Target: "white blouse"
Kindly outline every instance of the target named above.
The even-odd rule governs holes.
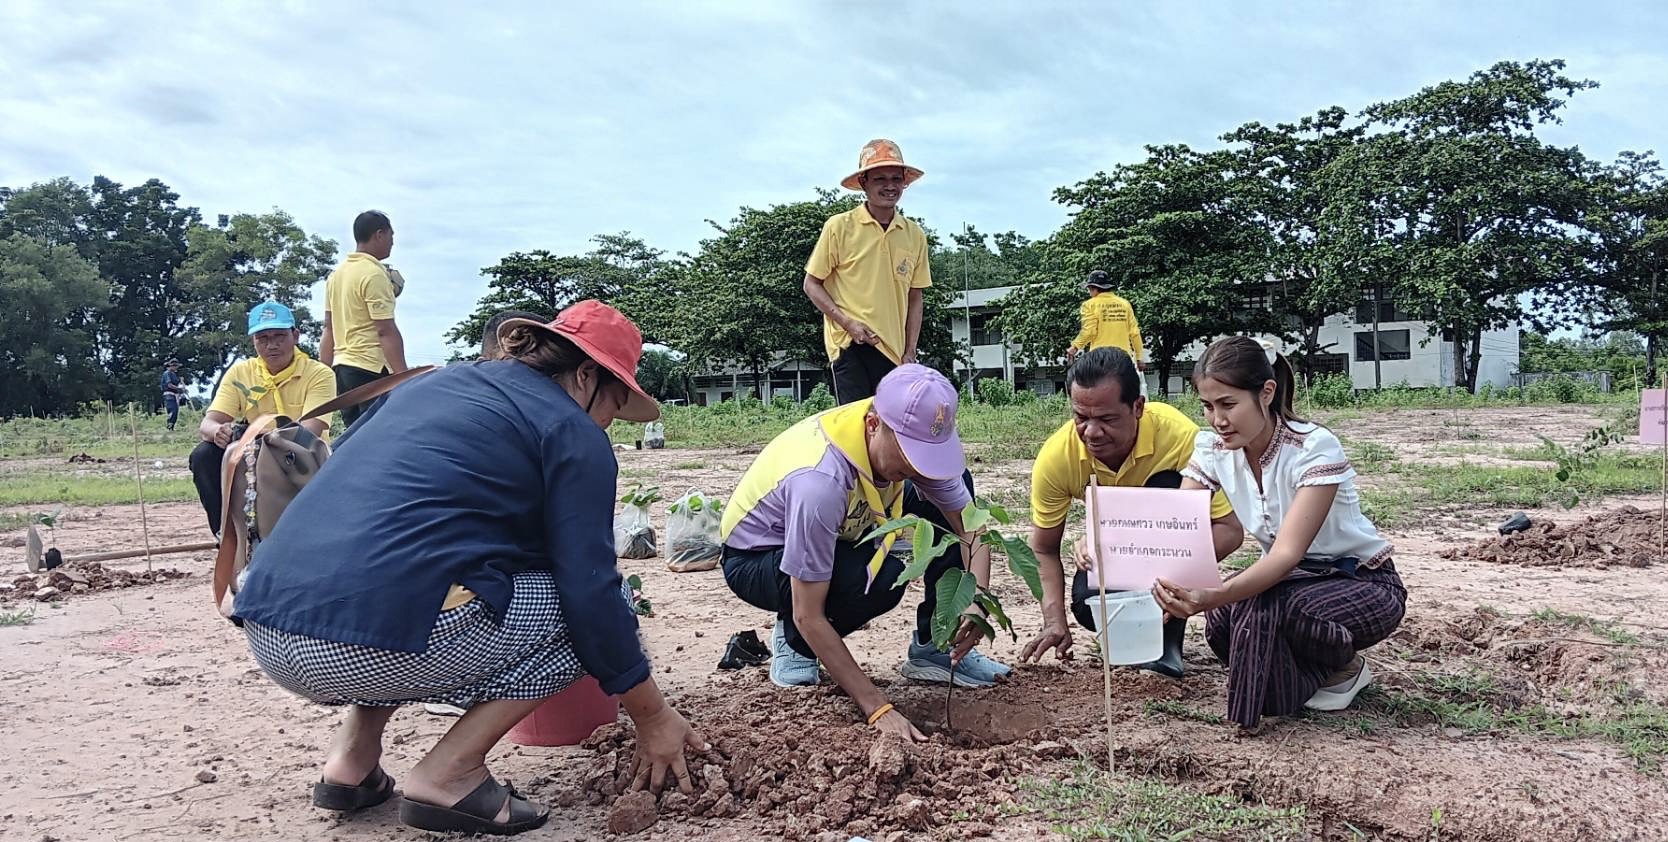
[[[1392,556],[1392,548],[1360,510],[1360,496],[1354,482],[1355,473],[1336,436],[1323,426],[1307,423],[1281,423],[1260,460],[1263,482],[1259,488],[1243,449],[1226,449],[1217,433],[1205,429],[1196,435],[1194,455],[1182,475],[1226,496],[1244,527],[1256,538],[1265,554],[1272,548],[1284,518],[1291,509],[1298,489],[1305,486],[1334,485],[1339,486],[1326,519],[1303,558],[1329,561],[1347,557],[1356,557],[1363,568],[1377,568]]]

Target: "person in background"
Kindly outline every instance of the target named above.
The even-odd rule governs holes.
[[[875,396],[879,381],[896,366],[916,362],[923,310],[923,289],[931,285],[927,238],[919,225],[901,214],[897,207],[905,188],[923,175],[923,170],[905,165],[899,146],[890,140],[876,139],[862,147],[857,170],[840,182],[844,188],[865,192],[866,201],[858,207],[827,219],[807,265],[802,289],[824,317],[824,344],[831,363],[836,399],[843,404]]]
[[[180,405],[184,392],[183,382],[178,372],[181,363],[175,358],[170,357],[164,364],[165,369],[160,378],[160,385],[164,407],[167,414],[167,430],[175,431]]]
[[[391,254],[395,234],[386,213],[370,210],[357,215],[352,227],[357,247],[327,279],[325,294],[325,318],[319,358],[334,371],[337,390],[342,393],[407,368],[402,335],[395,321],[395,300],[400,292],[384,263]],[[351,426],[363,412],[363,404],[341,410],[344,425]]]
[[[412,768],[404,783],[398,817],[409,826],[436,832],[512,834],[542,826],[550,812],[493,778],[485,758],[514,725],[586,674],[619,699],[636,726],[635,788],[693,787],[683,749],[708,747],[661,694],[639,641],[637,621],[623,596],[611,535],[618,467],[605,430],[616,418],[643,423],[659,416],[658,405],[634,381],[642,344],[638,328],[607,304],[584,300],[546,324],[513,318],[501,327],[502,359],[443,367],[391,392],[384,410],[356,425],[360,442],[337,451],[292,503],[261,547],[233,607],[257,662],[277,685],[315,703],[348,706],[312,791],[315,806],[340,811],[368,808],[391,798],[396,785],[382,767],[384,727],[400,706],[433,701],[468,709]]]
[[[1080,332],[1066,350],[1068,364],[1081,352],[1103,347],[1114,347],[1122,349],[1132,358],[1138,372],[1144,373],[1143,348],[1139,324],[1132,306],[1127,300],[1111,291],[1112,283],[1108,273],[1098,269],[1090,272],[1086,284],[1089,297],[1080,307]],[[1146,385],[1143,377],[1140,382],[1142,396],[1146,395]]]
[[[970,542],[961,514],[972,501],[971,480],[955,425],[958,393],[942,374],[917,364],[904,364],[882,379],[875,396],[811,416],[779,435],[754,459],[730,498],[720,521],[725,582],[742,601],[775,614],[770,679],[780,687],[818,685],[822,665],[864,714],[870,726],[914,742],[925,737],[891,704],[854,659],[843,638],[899,606],[906,589],[893,587],[907,565],[892,549],[893,539],[862,541],[878,525],[906,514],[922,517]],[[963,623],[949,654],[937,650],[930,635],[938,582],[947,570],[967,566],[980,586],[989,586],[990,554],[982,544],[969,560],[961,545],[950,545],[931,561],[923,580],[923,594],[901,673],[912,680],[972,687],[989,687],[1011,670],[972,648],[979,636],[971,623]]]
[[[287,306],[273,300],[256,305],[248,314],[247,331],[253,344],[256,356],[235,363],[224,376],[198,430],[202,442],[191,452],[188,463],[212,533],[218,536],[221,530],[222,496],[222,466],[225,450],[241,433],[242,425],[268,413],[296,418],[335,397],[335,379],[330,369],[297,347],[300,336],[293,313]],[[329,439],[329,417],[304,421],[301,425],[317,436]]]
[[[1044,591],[1042,631],[1022,649],[1023,660],[1037,663],[1050,648],[1062,659],[1070,653],[1073,642],[1066,614],[1067,603],[1061,556],[1066,519],[1073,499],[1083,500],[1092,475],[1104,486],[1181,488],[1183,470],[1191,459],[1199,426],[1170,405],[1148,401],[1138,393],[1136,365],[1121,348],[1097,348],[1080,355],[1067,374],[1072,417],[1042,445],[1032,468],[1031,495],[1032,528],[1029,543],[1037,557]],[[1211,532],[1218,561],[1237,551],[1244,541],[1244,529],[1223,494],[1213,494],[1210,504]],[[1091,555],[1086,540],[1079,540],[1071,553],[1077,569],[1070,592],[1070,612],[1085,629],[1096,630],[1088,602],[1096,593],[1088,577]],[[1183,676],[1185,619],[1175,618],[1165,624],[1163,656],[1142,667],[1177,679]]]
[[[1325,428],[1297,417],[1293,410],[1294,376],[1289,361],[1269,344],[1241,336],[1222,339],[1209,346],[1196,364],[1194,382],[1210,429],[1198,434],[1192,459],[1184,471],[1183,488],[1206,488],[1224,493],[1261,547],[1262,557],[1218,587],[1188,589],[1160,579],[1152,594],[1170,618],[1206,614],[1206,640],[1228,669],[1228,718],[1250,730],[1263,715],[1284,716],[1306,708],[1330,712],[1344,709],[1373,678],[1362,651],[1386,639],[1403,620],[1407,594],[1392,560],[1393,549],[1361,511],[1354,471],[1337,437]]]

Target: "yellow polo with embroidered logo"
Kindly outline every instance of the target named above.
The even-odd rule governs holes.
[[[1147,401],[1140,421],[1135,445],[1121,468],[1115,472],[1091,456],[1069,420],[1047,439],[1034,462],[1031,487],[1032,522],[1039,528],[1054,528],[1065,522],[1072,499],[1083,499],[1092,471],[1102,486],[1142,487],[1154,474],[1166,471],[1181,472],[1191,459],[1199,427],[1185,415],[1167,404]],[[1233,510],[1223,493],[1215,492],[1211,500],[1211,518],[1223,518]]]
[[[869,326],[882,339],[878,349],[895,363],[901,363],[905,346],[909,291],[931,286],[927,239],[920,226],[900,213],[884,229],[862,204],[850,211],[828,218],[806,266],[806,273],[821,280],[836,306],[853,318]],[[831,362],[854,340],[843,328],[824,316],[824,344]]]
[[[257,357],[243,360],[233,365],[222,380],[209,409],[223,413],[235,419],[250,421],[264,414],[274,414],[297,418],[336,396],[335,376],[331,369],[298,349],[290,366],[275,374],[268,372],[264,361]]]
[[[388,272],[381,262],[364,252],[353,252],[327,279],[325,292],[326,312],[330,314],[334,344],[334,363],[348,365],[375,373],[381,373],[388,365],[373,321],[394,319],[396,293]]]

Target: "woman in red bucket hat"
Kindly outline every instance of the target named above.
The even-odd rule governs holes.
[[[639,643],[635,616],[623,597],[611,538],[617,467],[605,428],[615,419],[654,420],[659,406],[634,380],[643,344],[637,327],[611,306],[585,300],[546,323],[512,318],[499,327],[500,358],[447,367],[394,389],[379,410],[359,423],[259,546],[234,607],[258,664],[280,686],[317,703],[351,706],[330,747],[312,797],[316,806],[336,810],[362,809],[389,799],[395,782],[381,767],[383,728],[398,706],[425,703],[454,705],[467,711],[406,775],[399,817],[408,825],[429,831],[510,834],[542,826],[549,813],[488,773],[484,756],[512,727],[552,696],[588,675],[620,700],[637,727],[636,787],[691,786],[683,748],[704,749],[704,742],[664,700]]]

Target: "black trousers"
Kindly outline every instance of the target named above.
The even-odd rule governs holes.
[[[211,531],[217,535],[220,533],[222,502],[221,472],[225,449],[207,441],[202,441],[191,453],[188,460],[194,484],[206,514]]]
[[[337,364],[332,367],[335,374],[337,394],[342,394],[352,389],[375,381],[390,374],[385,367],[380,373],[344,364]],[[364,413],[365,403],[341,409],[340,412],[344,427],[350,427]]]
[[[1098,589],[1091,586],[1087,572],[1079,570],[1073,579],[1070,605],[1071,613],[1082,627],[1091,631],[1096,630],[1089,604],[1090,600],[1098,596]],[[1152,475],[1143,486],[1150,488],[1165,488],[1180,489],[1182,477],[1179,471],[1162,471]]]
[[[179,414],[180,400],[178,395],[172,394],[166,394],[163,399],[164,407],[167,414],[167,429],[171,431],[175,428]]]
[[[835,396],[839,404],[845,404],[873,397],[882,378],[896,368],[896,364],[875,346],[859,343],[854,343],[841,351],[832,364]]]
[[[873,545],[836,540],[833,572],[824,608],[827,619],[842,639],[874,619],[888,613],[900,605],[905,589],[892,587],[907,565],[902,559],[889,555],[868,591],[866,567],[876,549]],[[817,657],[794,623],[790,576],[780,570],[784,552],[782,547],[746,550],[724,546],[722,564],[726,582],[736,595],[755,608],[774,612],[784,625],[787,642],[795,652],[807,657]],[[936,584],[947,569],[963,567],[960,544],[951,546],[931,563],[924,578],[924,597],[916,612],[916,641],[924,643],[931,640],[931,621],[936,605]],[[946,530],[950,529],[946,517],[910,484],[905,484],[903,512],[927,519]],[[964,473],[963,482],[972,490],[971,475]]]

